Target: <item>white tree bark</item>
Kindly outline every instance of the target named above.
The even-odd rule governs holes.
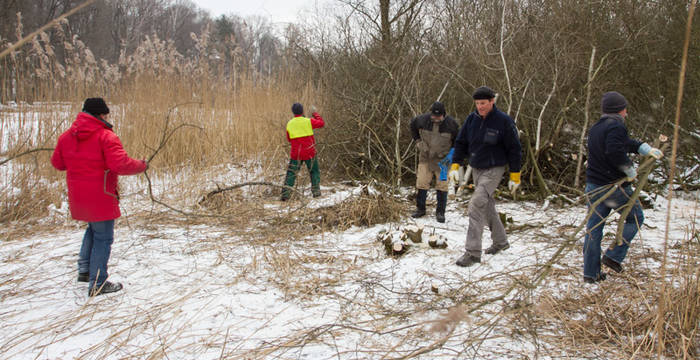
[[[504,53],[505,21],[506,8],[506,4],[504,1],[503,6],[501,22],[500,47],[500,56],[502,61],[507,85],[508,107],[506,113],[510,114],[512,106],[512,97],[511,84],[506,61]]]
[[[591,84],[594,76],[593,69],[595,60],[596,50],[595,45],[592,49],[588,72],[588,77],[586,87],[586,97],[584,111],[584,122],[581,133],[579,143],[579,147],[577,159],[577,165],[576,169],[574,187],[578,188],[580,184],[579,178],[581,173],[583,156],[585,136],[589,121],[589,112],[591,93]]]
[[[556,90],[558,73],[557,69],[555,68],[554,80],[553,81],[553,86],[542,108],[537,120],[536,142],[535,147],[536,154],[540,148],[541,128],[543,116],[548,104],[553,96]]]

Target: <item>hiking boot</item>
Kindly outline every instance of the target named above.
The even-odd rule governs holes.
[[[439,191],[437,191],[437,197],[436,218],[437,222],[442,223],[446,222],[445,221],[445,214],[447,199],[447,192]]]
[[[473,265],[476,263],[480,263],[480,257],[473,256],[468,253],[466,253],[460,257],[456,262],[457,265],[463,267],[468,267]]]
[[[123,287],[121,283],[113,283],[106,280],[103,285],[93,288],[89,289],[88,294],[89,297],[94,296],[98,296],[104,294],[116,292],[120,291]]]
[[[592,284],[603,281],[606,279],[606,273],[601,272],[598,276],[598,277],[594,279],[594,278],[584,276],[584,282]]]
[[[419,209],[421,208],[417,209],[411,214],[411,217],[415,218],[419,218],[425,215],[426,213],[425,209]]]
[[[321,196],[321,191],[319,190],[315,190],[317,191],[312,191],[312,194],[313,198],[317,198]]]
[[[426,213],[425,208],[426,206],[427,190],[421,190],[419,189],[417,194],[416,197],[416,211],[410,215],[414,218],[419,218],[425,215]]]
[[[601,262],[609,268],[618,273],[622,272],[623,268],[622,268],[621,264],[610,258],[604,255],[603,254],[602,260]]]
[[[78,276],[77,281],[80,282],[89,282],[89,273],[79,273]]]
[[[494,244],[485,250],[485,254],[494,255],[500,252],[500,251],[508,249],[510,247],[509,243],[506,243],[502,245],[498,245]]]

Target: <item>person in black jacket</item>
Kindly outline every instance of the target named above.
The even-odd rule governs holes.
[[[458,125],[452,117],[446,115],[445,106],[440,102],[435,102],[431,107],[430,113],[420,115],[412,119],[410,123],[411,133],[418,150],[419,161],[416,173],[417,177],[416,186],[418,190],[416,201],[417,210],[411,216],[417,218],[424,216],[426,212],[426,200],[431,181],[435,176],[436,180],[437,199],[436,218],[438,222],[444,223],[448,189],[447,172],[447,165],[450,161],[446,159],[451,153],[458,130]]]
[[[501,180],[505,171],[505,166],[508,165],[510,173],[509,190],[514,193],[520,184],[521,148],[517,129],[514,122],[508,115],[496,108],[494,90],[484,86],[475,90],[473,97],[477,110],[468,116],[460,131],[456,140],[452,168],[448,176],[456,181],[459,165],[466,157],[472,168],[475,190],[469,204],[469,223],[464,255],[457,260],[457,265],[467,267],[481,261],[483,227],[487,224],[490,228],[493,244],[485,250],[486,254],[495,254],[509,247],[504,227],[496,210],[493,195]]]
[[[626,153],[638,153],[660,159],[663,155],[662,151],[630,138],[625,123],[627,113],[627,100],[619,92],[607,92],[602,96],[601,105],[602,115],[599,121],[590,128],[588,139],[588,153],[585,190],[589,211],[591,205],[603,196],[613,187],[617,187],[614,192],[597,206],[588,220],[583,251],[583,274],[585,282],[594,283],[606,279],[606,274],[601,272],[601,243],[605,220],[612,210],[619,211],[627,202],[633,191],[629,183],[637,177],[635,166]],[[602,263],[618,273],[622,271],[621,263],[626,256],[630,244],[644,220],[641,204],[637,200],[626,219],[622,233],[623,243],[606,251],[602,258]],[[624,179],[625,181],[619,185],[615,185]]]

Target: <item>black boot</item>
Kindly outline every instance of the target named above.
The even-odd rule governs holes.
[[[426,206],[427,190],[423,190],[419,189],[416,198],[416,206],[417,206],[416,210],[411,216],[414,218],[419,218],[425,215],[426,213]]]
[[[603,281],[606,279],[606,273],[601,272],[596,279],[584,276],[584,282],[587,283],[591,283],[591,284]]]
[[[447,200],[447,192],[439,191],[438,189],[437,194],[437,201],[436,216],[436,220],[440,223],[444,223],[445,221],[445,212]]]
[[[616,272],[619,273],[623,271],[621,264],[610,258],[603,254],[601,263],[605,265]]]
[[[113,283],[106,280],[103,285],[99,286],[95,286],[95,288],[90,288],[88,292],[88,297],[98,296],[104,294],[116,292],[120,291],[123,287],[121,283]]]

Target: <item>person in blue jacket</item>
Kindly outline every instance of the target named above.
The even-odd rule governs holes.
[[[457,137],[449,178],[456,183],[460,164],[466,157],[473,170],[474,192],[469,204],[469,223],[465,247],[467,251],[456,262],[458,266],[470,266],[481,261],[483,227],[489,225],[493,244],[485,250],[486,254],[495,254],[509,247],[504,227],[496,210],[493,194],[502,179],[507,165],[510,173],[509,190],[514,193],[520,185],[521,147],[517,129],[513,120],[495,106],[495,91],[483,85],[473,93],[476,110],[468,116]]]
[[[586,173],[586,186],[585,190],[589,211],[592,204],[606,194],[612,187],[616,187],[615,191],[595,208],[588,220],[583,250],[583,274],[585,283],[593,283],[605,280],[606,274],[601,272],[601,243],[605,221],[611,210],[619,211],[628,201],[633,191],[630,184],[637,176],[634,165],[627,153],[638,153],[642,155],[650,155],[659,160],[663,155],[662,151],[647,144],[630,138],[624,121],[628,114],[627,101],[622,94],[613,91],[605,93],[601,100],[602,115],[599,121],[590,128],[588,139],[588,153]],[[617,273],[622,271],[621,264],[626,256],[630,243],[638,231],[644,220],[641,204],[637,200],[626,219],[622,233],[623,243],[608,250],[602,257],[602,263]],[[617,185],[623,178],[625,181]]]

